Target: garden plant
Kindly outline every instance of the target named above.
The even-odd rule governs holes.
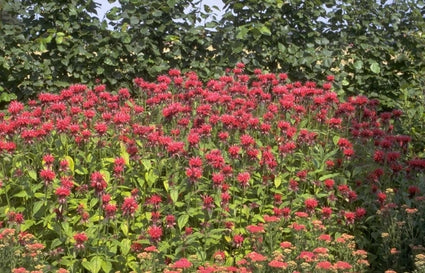
[[[327,76],[323,82],[290,82],[286,73],[274,74],[255,69],[253,73],[245,73],[245,64],[240,63],[219,77],[201,81],[195,72],[183,73],[176,68],[152,81],[135,78],[133,87],[110,90],[104,85],[74,84],[55,93],[42,92],[34,99],[24,102],[12,101],[0,115],[0,272],[95,272],[387,272],[422,271],[425,266],[425,176],[425,159],[415,156],[410,137],[395,132],[404,113],[397,109],[378,113],[379,101],[362,95],[344,98],[333,91],[334,76]]]

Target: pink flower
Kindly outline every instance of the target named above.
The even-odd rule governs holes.
[[[173,268],[186,269],[191,267],[192,265],[192,263],[188,260],[186,258],[182,258],[178,260],[172,265]]]
[[[251,253],[247,254],[247,258],[248,258],[253,262],[261,262],[267,260],[267,258],[263,255],[256,252],[249,252]]]
[[[289,265],[285,262],[280,261],[276,260],[273,260],[268,263],[269,266],[275,268],[286,269],[288,266]]]

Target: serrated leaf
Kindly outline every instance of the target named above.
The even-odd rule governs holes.
[[[100,270],[103,262],[103,258],[100,256],[94,256],[91,260],[90,262],[92,263],[92,271],[90,272],[94,273],[98,273]]]
[[[120,145],[120,155],[124,160],[126,165],[128,166],[129,164],[129,155],[126,149],[126,148],[125,144],[121,142]]]
[[[334,145],[338,145],[337,144],[340,138],[339,136],[334,136],[332,140],[333,140]]]
[[[28,173],[29,177],[33,179],[35,181],[37,181],[37,172],[34,170],[29,170]]]
[[[128,228],[128,227],[127,223],[125,223],[123,222],[120,227],[124,235],[127,236],[129,231]]]
[[[121,241],[120,246],[121,251],[124,256],[128,254],[130,250],[131,246],[131,240],[126,238]]]
[[[107,273],[111,272],[112,268],[112,263],[109,261],[103,261],[101,266],[103,271]]]
[[[282,178],[281,175],[279,175],[275,177],[274,181],[274,185],[277,189],[281,184],[282,182]]]
[[[170,190],[170,197],[174,204],[175,203],[177,202],[179,193],[177,189],[174,188]]]
[[[17,193],[13,196],[15,197],[19,197],[23,198],[24,197],[28,197],[28,195],[26,191],[21,191]]]
[[[26,220],[21,224],[20,229],[22,232],[27,230],[36,223],[35,222],[34,220],[27,219],[29,220]]]
[[[88,260],[84,258],[81,264],[82,264],[84,268],[88,270],[89,272],[93,272],[93,266],[91,262],[87,261]]]
[[[34,203],[33,208],[33,212],[32,214],[33,216],[40,210],[44,203],[44,201],[38,201]]]
[[[179,217],[177,222],[178,224],[179,229],[182,230],[185,226],[187,223],[189,219],[189,215],[185,214],[184,214]]]

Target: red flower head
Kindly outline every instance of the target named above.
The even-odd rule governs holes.
[[[241,235],[234,235],[233,240],[233,245],[237,248],[241,247],[244,240],[244,237]]]
[[[176,225],[176,221],[175,216],[170,214],[171,215],[167,215],[165,219],[166,221],[166,227],[168,228],[172,228]]]
[[[126,198],[125,198],[121,208],[123,212],[123,216],[134,216],[134,214],[138,207],[138,205],[136,201],[133,197],[128,197]]]
[[[56,189],[55,193],[57,196],[60,204],[62,204],[66,203],[66,196],[67,198],[70,194],[70,189],[62,186]]]
[[[75,247],[78,249],[76,250],[84,249],[84,244],[88,239],[87,235],[83,232],[82,233],[78,233],[73,236],[73,237],[76,242]]]
[[[241,172],[243,173],[239,173],[237,177],[238,182],[242,185],[243,189],[244,188],[248,187],[250,178],[250,174],[247,172]]]
[[[107,219],[111,219],[115,218],[115,215],[117,210],[117,206],[114,204],[108,204],[110,203],[106,204],[104,208],[105,214],[105,218]]]
[[[163,233],[162,228],[158,226],[154,225],[148,228],[148,231],[147,231],[149,235],[151,240],[155,242],[160,241]]]
[[[93,187],[95,191],[96,195],[102,195],[107,186],[106,180],[105,180],[103,175],[99,172],[95,172],[91,174],[91,187]]]
[[[318,205],[318,201],[316,199],[312,198],[309,198],[304,201],[304,202],[306,209],[309,212],[313,212],[314,210]]]
[[[201,196],[203,200],[203,209],[205,209],[209,211],[213,209],[215,205],[214,206],[214,201],[213,197],[212,197],[208,195],[204,195],[202,196]]]
[[[45,185],[47,185],[51,184],[53,180],[54,180],[56,176],[54,171],[50,169],[44,169],[40,171],[40,176],[44,181]]]

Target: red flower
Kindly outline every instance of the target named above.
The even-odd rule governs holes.
[[[22,213],[15,213],[17,212],[10,211],[7,216],[8,216],[8,218],[9,222],[18,224],[22,224],[24,222],[24,218]]]
[[[274,216],[264,215],[263,218],[266,223],[276,222],[280,221],[280,218],[276,216]]]
[[[55,172],[53,170],[49,169],[44,169],[40,171],[40,176],[44,181],[45,185],[51,184],[51,183],[55,178]]]
[[[312,212],[318,205],[318,201],[316,199],[312,198],[309,198],[304,201],[304,202],[306,209],[308,212]]]
[[[245,228],[249,231],[247,232],[254,233],[263,233],[264,231],[264,227],[261,225],[250,225]]]
[[[76,242],[75,248],[76,247],[78,249],[84,249],[84,244],[88,239],[87,235],[83,232],[82,233],[78,233],[73,236],[73,237]]]
[[[412,198],[420,193],[420,191],[419,187],[412,185],[408,187],[409,198]]]
[[[60,203],[62,204],[66,202],[66,197],[70,195],[70,189],[63,186],[56,189],[55,194],[58,196],[59,202]]]
[[[103,175],[99,172],[95,172],[91,174],[91,187],[93,187],[95,191],[96,195],[101,195],[106,188],[107,186],[106,180],[105,180]]]
[[[149,235],[151,240],[155,242],[159,241],[160,240],[163,233],[162,228],[158,226],[154,225],[149,227],[147,232],[148,232]]]
[[[125,198],[121,208],[123,212],[123,216],[134,216],[134,214],[138,207],[138,205],[136,201],[133,197],[128,197],[126,198]]]
[[[108,219],[113,219],[115,216],[117,210],[117,206],[114,204],[106,204],[104,208],[105,214],[105,218]]]
[[[176,221],[175,216],[170,214],[171,215],[167,215],[165,221],[166,219],[166,227],[168,228],[172,228],[176,225]]]
[[[210,210],[214,208],[214,201],[213,197],[212,197],[208,195],[204,195],[202,196],[201,196],[203,200],[203,209],[205,209]]]
[[[332,209],[329,207],[323,207],[321,211],[322,213],[322,217],[325,219],[329,219],[332,213]]]
[[[53,155],[49,154],[47,154],[43,156],[43,160],[45,164],[49,167],[51,167],[54,161],[54,159]]]
[[[250,175],[248,172],[241,172],[243,173],[239,173],[237,177],[238,182],[242,185],[243,188],[245,188],[249,185]]]
[[[240,139],[241,144],[245,147],[247,147],[251,146],[255,144],[255,140],[249,135],[245,134],[241,136]]]
[[[350,212],[346,211],[348,212],[344,212],[344,216],[346,221],[346,224],[353,224],[356,217],[356,214],[354,212]]]
[[[16,101],[11,101],[8,107],[8,112],[12,115],[16,115],[23,110],[24,110],[24,104],[20,102]]]
[[[327,242],[330,242],[331,240],[331,236],[327,234],[322,234],[318,237],[318,241],[319,240]]]
[[[162,201],[161,196],[160,196],[156,194],[152,195],[147,201],[147,204],[151,205],[156,209],[158,209],[161,202]]]
[[[234,235],[233,240],[233,245],[237,248],[241,247],[244,240],[244,237],[241,235]]]

